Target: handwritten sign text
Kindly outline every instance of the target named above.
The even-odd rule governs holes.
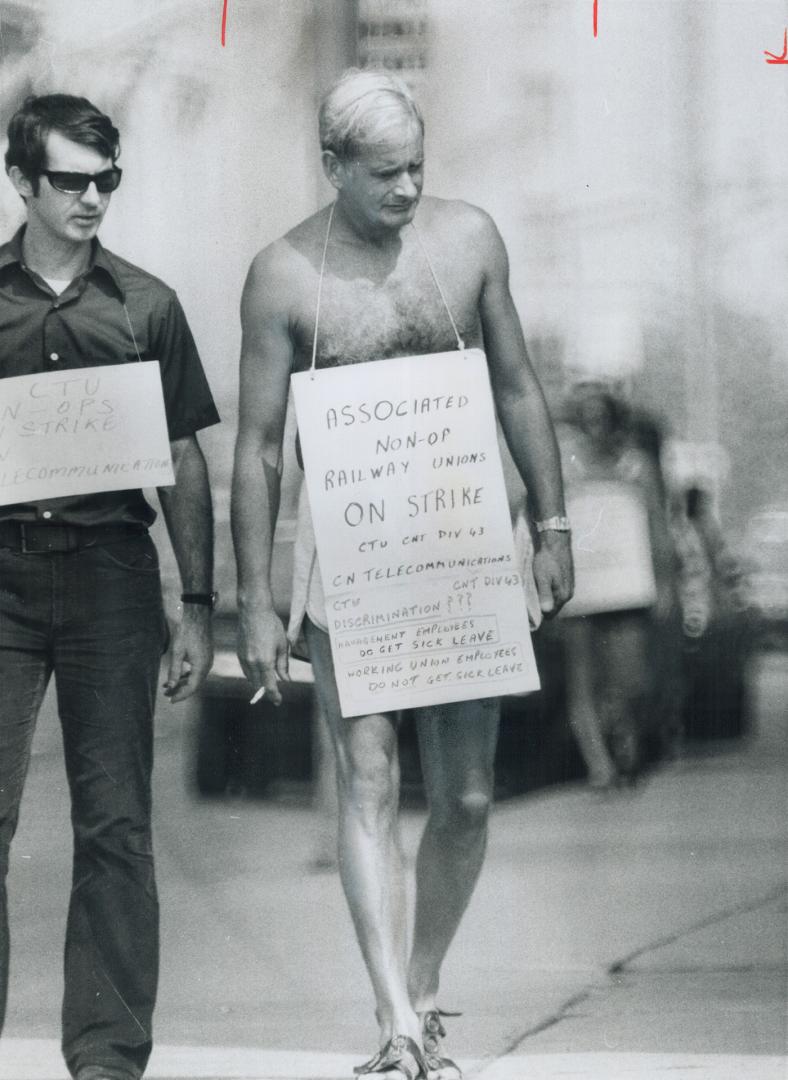
[[[102,491],[168,485],[174,483],[158,362],[150,361],[39,373],[0,380],[0,506],[45,498]]]
[[[477,350],[385,360],[293,376],[292,380],[342,712],[345,716],[538,689],[520,567],[515,562],[512,529],[499,453],[486,358]]]

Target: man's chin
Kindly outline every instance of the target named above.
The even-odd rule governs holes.
[[[393,226],[400,227],[410,223],[414,217],[418,203],[411,203],[401,207],[386,207],[384,213],[384,220]]]
[[[93,220],[81,222],[75,220],[70,223],[68,232],[71,238],[75,240],[88,240],[94,238],[97,233],[102,219],[93,219]]]

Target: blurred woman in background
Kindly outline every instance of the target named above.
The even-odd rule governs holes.
[[[568,716],[593,788],[604,790],[639,776],[655,735],[664,741],[676,715],[679,693],[679,635],[676,619],[674,550],[669,530],[665,489],[659,465],[660,428],[645,414],[635,415],[620,395],[605,381],[588,380],[574,384],[568,399],[566,421],[559,430],[570,518],[573,522],[577,579],[576,599],[568,605],[564,625]],[[640,530],[641,567],[626,564],[632,555],[623,538]],[[583,568],[587,564],[592,585],[584,595]]]

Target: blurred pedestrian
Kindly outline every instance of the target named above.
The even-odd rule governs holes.
[[[566,672],[569,721],[581,751],[591,786],[603,790],[638,777],[646,760],[648,741],[671,697],[662,680],[670,677],[675,698],[675,676],[668,676],[671,655],[677,653],[676,634],[671,625],[675,610],[675,569],[662,479],[651,425],[648,439],[634,423],[625,399],[603,380],[587,379],[575,383],[568,401],[567,422],[559,432],[570,509],[576,496],[591,500],[593,525],[584,536],[575,528],[578,590],[562,627],[566,644]],[[621,561],[620,536],[603,526],[618,498],[633,509],[632,521],[642,521],[642,565],[634,569],[645,584],[639,596],[624,596],[632,587]],[[597,596],[584,599],[583,566],[586,552],[592,553],[593,562],[604,568]]]
[[[747,601],[741,564],[732,554],[714,512],[711,495],[701,483],[693,483],[674,495],[672,502],[671,527],[678,563],[678,594],[681,618],[683,653],[683,696],[682,733],[697,736],[740,734],[744,724],[744,670],[752,645],[752,628],[746,615]]]

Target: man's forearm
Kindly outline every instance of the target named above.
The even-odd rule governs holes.
[[[541,391],[531,394],[512,397],[513,404],[501,411],[501,420],[513,458],[527,489],[530,513],[535,521],[544,521],[553,517],[565,515],[560,455],[552,424]],[[553,618],[573,594],[574,580],[569,532],[550,529],[540,533],[534,557],[533,572],[542,611],[547,618]]]
[[[213,515],[207,468],[204,458],[196,439],[192,438],[174,452],[176,484],[169,488],[161,488],[158,492],[164,517],[180,574],[182,592],[207,593],[213,589]]]
[[[237,448],[232,488],[231,511],[231,523],[237,566],[239,607],[250,606],[273,608],[271,585],[271,566],[274,532],[279,506],[281,484],[279,470],[267,462],[258,448],[241,444]]]
[[[500,410],[500,418],[510,452],[527,490],[531,512],[536,520],[541,520],[565,513],[560,455],[552,423],[543,400],[540,395],[523,395],[519,402],[506,405]]]

